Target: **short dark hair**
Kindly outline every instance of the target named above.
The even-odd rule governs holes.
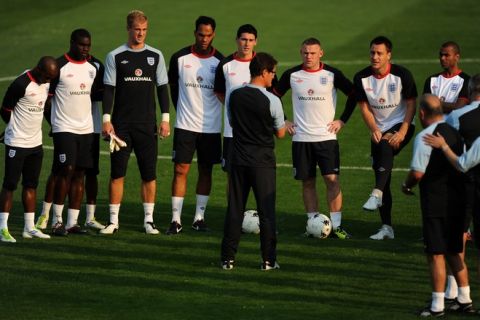
[[[317,38],[311,37],[306,39],[302,42],[302,46],[307,45],[319,45],[321,48],[321,44],[320,42]]]
[[[442,105],[440,99],[436,96],[432,94],[425,94],[421,96],[419,104],[421,109],[423,111],[426,116],[436,116],[443,115]],[[433,99],[434,103],[431,103]]]
[[[251,61],[249,67],[251,78],[262,75],[263,71],[266,70],[269,72],[273,72],[278,62],[277,61],[273,56],[267,53],[263,52],[258,52],[255,56]]]
[[[460,47],[456,42],[452,41],[447,41],[441,45],[441,49],[442,48],[452,47],[454,50],[455,54],[460,54]]]
[[[201,24],[206,25],[211,25],[211,26],[214,31],[216,27],[216,23],[214,19],[210,17],[206,16],[199,16],[195,22],[195,30],[197,31],[199,27]]]
[[[472,95],[479,96],[480,96],[480,73],[472,76],[471,77],[468,84],[468,94],[471,99]]]
[[[76,30],[72,31],[70,39],[71,42],[77,42],[80,38],[84,38],[86,37],[90,39],[91,39],[91,36],[88,30],[81,28],[77,29],[74,29]]]
[[[393,44],[392,43],[387,37],[383,36],[376,36],[370,43],[370,48],[373,44],[377,45],[384,44],[386,47],[388,52],[391,52],[393,48]]]
[[[253,25],[249,24],[244,24],[239,27],[237,31],[237,39],[240,38],[241,34],[244,33],[248,33],[253,34],[257,39],[257,31],[255,27]]]

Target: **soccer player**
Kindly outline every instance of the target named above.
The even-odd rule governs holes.
[[[195,150],[197,151],[198,174],[196,190],[196,209],[192,227],[195,231],[208,231],[204,216],[212,185],[212,173],[213,165],[221,162],[221,144],[222,104],[213,92],[216,68],[223,55],[211,45],[215,36],[216,22],[212,17],[201,16],[196,20],[194,33],[195,43],[180,50],[171,56],[168,75],[173,104],[176,108],[177,117],[174,132],[173,152],[174,172],[172,184],[172,221],[165,234],[172,235],[177,234],[182,231],[181,218],[183,204],[187,186],[187,178]]]
[[[470,292],[467,267],[460,254],[463,250],[463,228],[465,217],[465,202],[464,177],[451,166],[441,150],[433,149],[422,140],[428,134],[441,134],[446,140],[449,147],[458,155],[463,151],[463,142],[457,131],[444,122],[441,102],[439,98],[430,94],[423,96],[420,102],[419,118],[425,129],[419,133],[415,139],[411,169],[402,187],[402,191],[408,195],[412,195],[412,188],[419,182],[422,215],[424,244],[431,276],[432,288],[432,302],[419,315],[423,317],[443,316],[445,307],[445,287],[446,273],[445,262],[447,262],[459,286],[457,299],[446,310],[468,313],[474,313]]]
[[[51,123],[54,146],[54,158],[52,168],[55,181],[53,205],[52,234],[62,236],[69,234],[82,234],[86,232],[78,223],[78,218],[84,191],[84,181],[85,169],[93,167],[93,127],[91,95],[101,86],[101,80],[95,66],[88,62],[89,51],[91,46],[91,35],[86,29],[76,29],[71,34],[69,51],[57,59],[60,71],[59,76],[51,82],[50,91],[52,95]],[[66,225],[64,225],[62,215],[65,199],[68,193],[69,198],[68,217]]]
[[[250,80],[250,75],[249,66],[251,61],[256,54],[254,50],[257,43],[257,30],[252,24],[244,24],[239,27],[237,31],[236,38],[237,49],[238,50],[221,61],[217,68],[215,78],[214,92],[221,101],[225,104],[225,99],[235,87],[248,83]],[[232,137],[232,129],[228,120],[227,111],[225,107],[224,118],[223,143],[222,169],[228,173],[230,167],[228,157],[231,149]]]
[[[86,204],[86,218],[84,226],[93,230],[99,230],[104,228],[105,226],[95,220],[96,199],[98,191],[98,185],[97,176],[99,172],[99,157],[100,147],[99,143],[102,126],[102,119],[100,106],[103,96],[103,82],[99,81],[95,91],[91,93],[92,105],[92,115],[94,127],[93,143],[92,147],[93,153],[93,167],[85,169],[85,182]],[[54,196],[55,184],[54,167],[47,181],[41,215],[39,216],[35,227],[42,230],[46,229]],[[103,79],[104,71],[104,67],[102,62],[91,55],[87,55],[87,59],[97,70],[99,79]],[[91,47],[86,47],[85,50],[89,51]]]
[[[251,75],[250,83],[232,91],[227,98],[227,109],[233,133],[231,160],[231,169],[229,173],[229,182],[228,207],[225,219],[221,253],[222,269],[229,270],[234,267],[235,258],[241,234],[241,228],[247,199],[251,187],[255,195],[260,222],[260,237],[263,262],[261,266],[261,270],[270,270],[279,268],[276,258],[276,233],[275,212],[276,190],[276,164],[274,150],[274,136],[280,138],[284,137],[286,131],[282,106],[279,98],[265,89],[271,86],[275,76],[277,61],[270,55],[266,53],[258,53],[251,62],[249,67]]]
[[[444,113],[447,114],[454,110],[462,107],[469,102],[467,90],[469,76],[460,69],[458,65],[460,58],[460,48],[458,44],[452,41],[449,41],[442,44],[439,51],[439,59],[443,72],[432,75],[425,80],[423,93],[430,93],[440,98],[442,102],[442,108]]]
[[[393,239],[394,233],[391,220],[392,198],[390,187],[394,156],[398,154],[410,140],[414,132],[414,120],[417,92],[414,80],[410,72],[404,67],[390,63],[392,52],[392,42],[384,36],[379,36],[370,41],[370,59],[371,65],[360,71],[354,77],[355,92],[363,119],[371,133],[371,153],[373,160],[372,167],[375,174],[375,186],[363,208],[369,211],[379,209],[382,225],[378,232],[369,237],[374,240]]]
[[[24,73],[15,79],[9,87],[4,97],[0,111],[2,119],[7,123],[4,140],[5,146],[5,160],[3,185],[0,195],[0,241],[13,243],[17,241],[8,231],[8,219],[13,203],[13,193],[21,176],[23,189],[22,194],[22,200],[24,208],[24,229],[22,234],[23,238],[50,238],[50,236],[43,233],[34,226],[34,220],[36,201],[36,191],[43,158],[42,137],[42,124],[43,114],[49,91],[50,81],[58,76],[58,68],[56,60],[52,57],[46,56],[40,59],[36,67]]]
[[[339,147],[336,135],[345,124],[355,109],[356,103],[352,82],[345,77],[341,71],[323,63],[321,59],[324,53],[319,40],[315,38],[308,38],[302,42],[300,53],[302,57],[303,63],[285,71],[274,89],[274,93],[281,97],[290,89],[292,89],[292,101],[294,117],[294,123],[287,121],[287,130],[292,137],[292,153],[294,178],[302,181],[303,199],[308,218],[312,218],[319,213],[316,186],[316,166],[319,166],[326,186],[327,194],[327,199],[333,230],[332,235],[341,239],[346,239],[351,236],[341,227],[342,194],[338,177],[340,164],[339,155]],[[339,89],[348,96],[344,111],[339,120],[334,120],[336,107],[337,89]]]
[[[109,207],[110,215],[110,222],[104,229],[100,230],[100,234],[112,234],[118,230],[119,226],[118,216],[123,195],[124,187],[124,179],[130,154],[134,150],[141,177],[141,195],[144,211],[144,229],[147,234],[156,234],[160,233],[153,223],[153,218],[156,189],[156,168],[158,148],[157,139],[155,87],[162,114],[162,119],[158,128],[158,133],[162,139],[170,135],[169,114],[168,78],[163,53],[145,43],[148,27],[147,17],[142,11],[134,10],[127,15],[127,25],[128,39],[127,43],[110,52],[107,56],[105,66],[103,112],[103,133],[106,135],[114,133],[128,144],[127,146],[111,154],[111,176],[109,190],[110,203]]]

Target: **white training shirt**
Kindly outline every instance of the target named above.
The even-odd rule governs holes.
[[[412,75],[408,70],[400,66],[394,64],[390,64],[386,74],[382,76],[375,75],[371,67],[367,67],[356,74],[354,78],[355,92],[358,102],[368,102],[374,115],[375,121],[377,126],[382,133],[393,127],[395,125],[404,121],[407,108],[407,100],[417,98],[417,93],[416,86]]]
[[[60,72],[58,78],[52,82],[49,93],[53,94],[51,120],[53,133],[64,132],[68,132],[76,134],[87,134],[93,132],[92,106],[91,99],[91,92],[94,81],[97,74],[97,69],[87,61],[76,61],[66,54],[57,60]]]
[[[2,106],[8,110],[11,110],[11,117],[5,131],[5,144],[12,147],[29,148],[37,147],[42,144],[42,124],[45,101],[48,99],[49,83],[38,84],[28,70],[11,83],[5,95]]]
[[[249,83],[251,79],[249,67],[251,61],[256,54],[254,51],[251,59],[242,59],[238,58],[236,53],[232,54],[220,62],[217,69],[215,80],[215,86],[214,91],[221,94],[224,94],[226,101],[232,90],[238,87]],[[232,129],[230,125],[227,114],[227,109],[225,106],[224,115],[224,123],[223,136],[229,138],[233,138]]]
[[[330,140],[336,140],[336,134],[332,133],[328,131],[328,124],[334,120],[336,108],[337,96],[337,88],[347,95],[353,92],[353,87],[351,82],[337,69],[323,63],[322,62],[318,70],[306,70],[300,65],[285,71],[274,90],[275,93],[282,96],[291,88],[292,92],[293,118],[296,126],[295,129],[296,133],[292,137],[292,141],[301,142],[318,142]]]
[[[468,94],[467,90],[469,77],[465,73],[460,70],[457,74],[449,77],[444,73],[440,73],[433,75],[426,79],[423,92],[432,94],[440,98],[441,101],[448,103],[456,103],[458,99],[463,99],[468,101]]]
[[[214,49],[207,55],[201,55],[195,52],[193,46],[189,46],[180,50],[171,56],[168,75],[169,81],[173,85],[172,90],[177,90],[179,91],[171,94],[177,97],[176,108],[176,120],[175,127],[177,128],[200,133],[220,133],[222,124],[222,104],[214,93],[215,72],[220,61],[224,57]]]

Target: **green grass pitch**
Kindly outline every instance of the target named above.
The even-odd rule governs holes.
[[[13,245],[0,244],[0,318],[5,319],[351,319],[415,319],[415,312],[430,298],[429,278],[422,247],[418,195],[409,199],[402,195],[399,187],[406,174],[411,155],[411,143],[396,160],[397,171],[393,174],[393,220],[396,237],[393,241],[374,241],[367,239],[379,226],[379,215],[366,213],[360,209],[372,186],[373,176],[370,170],[368,133],[357,109],[339,136],[342,166],[341,180],[344,198],[343,227],[355,236],[349,241],[312,239],[303,237],[306,218],[301,198],[300,183],[292,179],[290,163],[290,138],[277,142],[278,161],[277,180],[278,259],[282,269],[268,273],[260,272],[259,238],[253,235],[243,235],[234,271],[226,272],[219,268],[219,253],[225,209],[225,176],[218,167],[214,172],[214,186],[205,217],[213,232],[199,235],[189,229],[195,205],[196,168],[192,166],[183,213],[184,233],[176,237],[148,236],[142,233],[143,211],[140,201],[138,169],[133,158],[126,178],[125,195],[120,214],[120,232],[111,238],[94,235],[29,241],[21,238],[23,211],[18,190],[9,222],[10,230],[18,242]],[[461,67],[469,74],[480,72],[478,29],[479,6],[476,0],[335,1],[313,0],[285,1],[170,1],[139,0],[135,2],[119,1],[2,0],[0,4],[0,92],[2,97],[12,77],[35,64],[41,55],[59,56],[68,49],[70,31],[83,26],[92,32],[92,54],[103,60],[108,52],[126,41],[125,16],[132,8],[143,9],[149,17],[149,31],[147,43],[162,50],[167,61],[172,53],[193,41],[194,20],[200,15],[213,16],[217,21],[215,46],[226,56],[235,50],[235,34],[239,24],[252,23],[259,30],[257,51],[271,52],[280,62],[279,73],[300,62],[299,45],[306,38],[312,36],[321,39],[325,53],[324,60],[339,68],[350,78],[368,63],[368,43],[376,35],[383,34],[391,38],[394,44],[393,59],[411,70],[421,92],[425,77],[440,70],[437,58],[440,44],[448,40],[456,40],[462,47]],[[170,221],[170,190],[172,171],[171,138],[159,142],[160,153],[155,221],[163,232]],[[109,160],[107,155],[102,155],[97,218],[105,223],[108,218],[107,191]],[[39,211],[53,152],[51,139],[44,136],[45,158],[38,194]],[[473,301],[480,307],[480,297],[472,244],[467,248]],[[322,212],[327,212],[323,183],[318,183]],[[290,95],[283,99],[286,112],[291,118]],[[339,94],[338,113],[343,110],[344,96]],[[0,147],[0,159],[4,158],[4,148]],[[79,221],[85,218],[83,209]]]

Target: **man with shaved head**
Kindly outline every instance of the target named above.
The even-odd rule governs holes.
[[[0,241],[14,243],[16,239],[9,234],[7,222],[13,203],[13,193],[21,176],[23,188],[22,196],[25,224],[22,236],[26,238],[51,238],[35,228],[34,217],[36,201],[36,191],[43,158],[42,137],[42,120],[51,80],[58,76],[58,67],[55,58],[46,55],[40,59],[36,67],[27,71],[14,80],[7,90],[3,100],[0,112],[2,118],[7,124],[5,135],[5,161],[3,186],[0,195]]]
[[[463,249],[463,227],[465,216],[465,187],[463,174],[455,170],[448,162],[441,149],[435,149],[423,142],[423,137],[429,134],[441,134],[454,153],[460,155],[463,150],[463,142],[459,133],[444,121],[441,100],[432,94],[424,94],[420,102],[419,117],[424,128],[415,139],[410,172],[402,186],[403,194],[412,195],[412,188],[419,182],[422,217],[424,246],[431,275],[432,291],[432,302],[419,315],[423,317],[443,316],[445,307],[445,291],[446,271],[445,262],[447,262],[458,285],[458,295],[455,303],[449,306],[448,310],[469,313],[474,312],[471,299],[467,268],[461,256]]]

